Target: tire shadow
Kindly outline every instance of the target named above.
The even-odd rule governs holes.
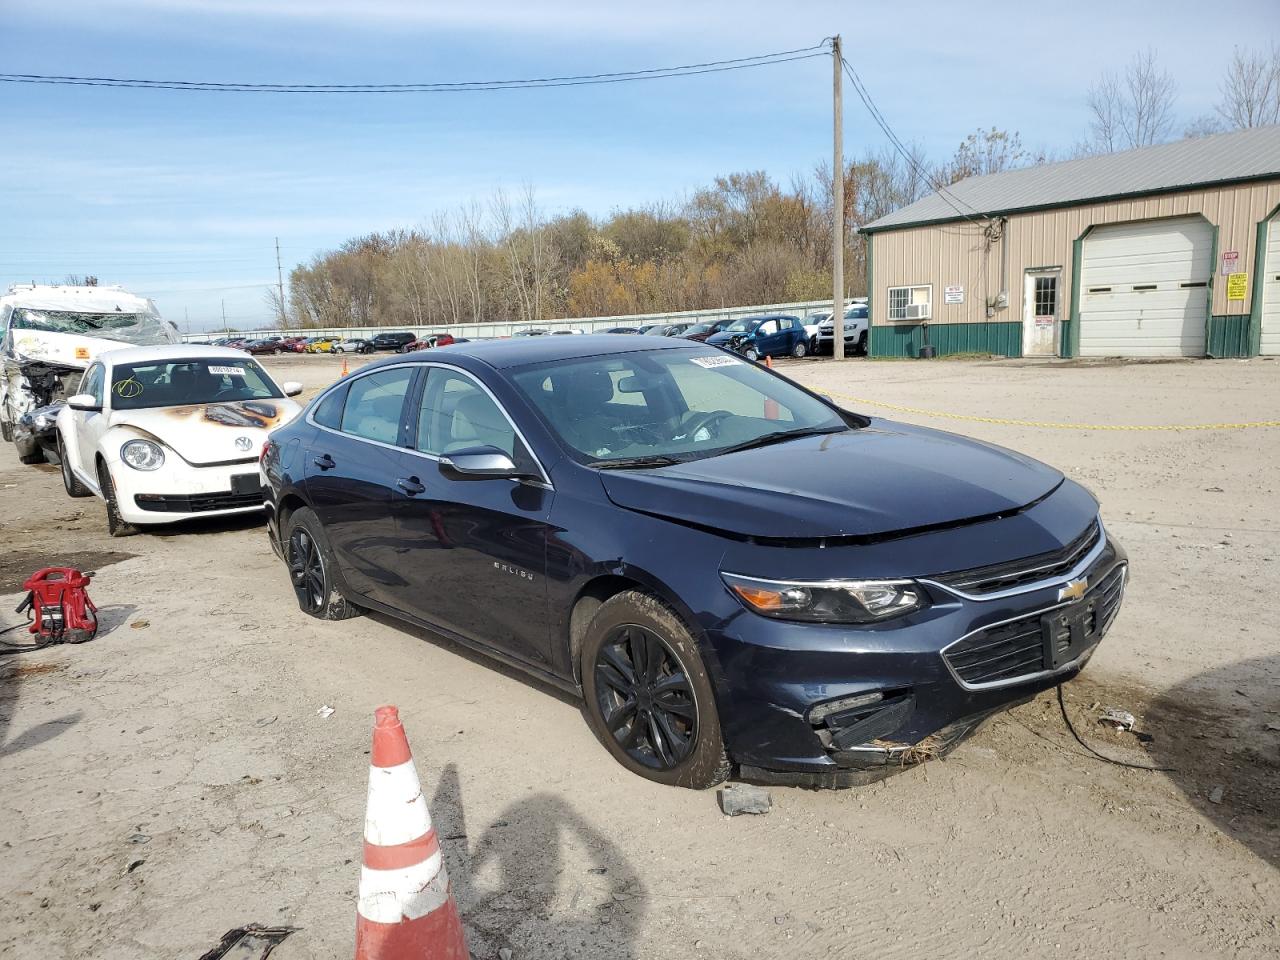
[[[1280,867],[1280,655],[1242,661],[1196,676],[1161,693],[1146,709],[1146,726],[1155,736],[1149,753],[1185,795],[1196,809],[1220,830],[1275,867]]]
[[[612,960],[637,960],[641,955],[637,942],[646,910],[645,891],[625,857],[611,841],[587,822],[561,797],[538,792],[507,807],[474,842],[468,836],[462,792],[456,765],[448,764],[443,771],[430,808],[473,958],[480,960],[496,959],[504,947],[518,957],[608,957]],[[577,864],[584,856],[590,866],[578,873]],[[575,855],[572,866],[565,862],[571,850]]]

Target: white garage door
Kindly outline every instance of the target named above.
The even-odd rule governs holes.
[[[1269,223],[1268,237],[1264,262],[1264,275],[1262,291],[1261,328],[1261,340],[1260,351],[1262,355],[1280,356],[1280,214]]]
[[[1094,229],[1084,241],[1080,285],[1080,329],[1079,352],[1081,356],[1204,356],[1208,282],[1212,271],[1212,226],[1199,217],[1114,225]]]

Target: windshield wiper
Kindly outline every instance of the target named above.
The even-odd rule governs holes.
[[[668,466],[684,462],[680,459],[666,455],[652,455],[608,460],[599,460],[587,462],[586,466],[601,469],[632,469],[639,468]]]
[[[840,427],[819,427],[770,432],[750,440],[715,451],[714,455],[720,455],[758,448],[799,438],[843,432],[849,428],[842,426]]]

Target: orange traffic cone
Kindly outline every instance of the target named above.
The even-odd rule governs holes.
[[[349,372],[348,361],[344,354],[342,361],[342,364],[340,376],[343,377],[347,376]]]
[[[765,366],[771,369],[773,368],[772,358],[771,355],[765,355]]]
[[[380,706],[375,713],[363,860],[357,909],[356,960],[469,960],[463,931],[431,818],[396,706]]]

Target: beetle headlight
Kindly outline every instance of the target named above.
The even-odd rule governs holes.
[[[153,471],[163,466],[165,458],[163,450],[159,445],[151,441],[139,439],[127,441],[122,447],[120,453],[122,462],[135,469],[145,471]]]
[[[756,613],[777,619],[829,623],[875,623],[901,616],[922,608],[927,603],[923,590],[911,580],[857,580],[785,581],[769,580],[722,573],[724,582],[746,607]]]

